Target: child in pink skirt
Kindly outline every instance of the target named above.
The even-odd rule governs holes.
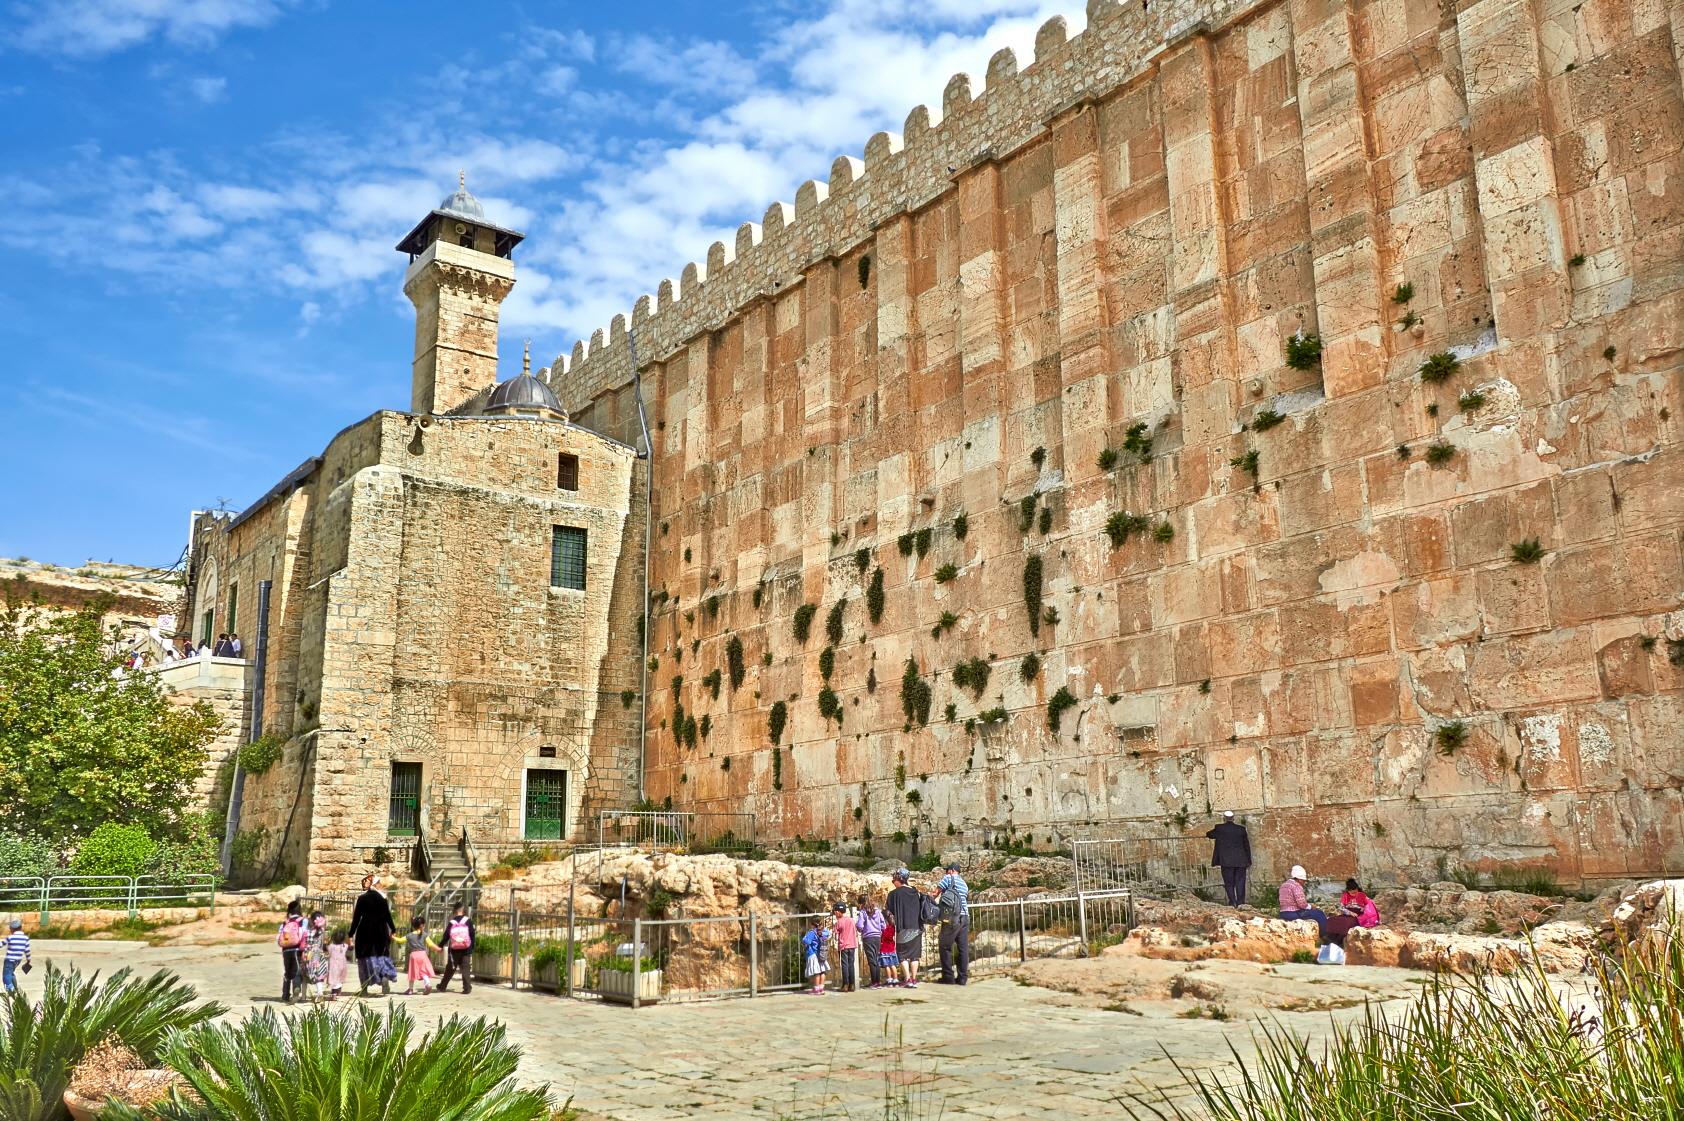
[[[345,931],[340,930],[333,933],[331,945],[327,946],[327,983],[329,991],[329,1000],[336,1000],[341,992],[348,970],[348,958],[349,948]]]
[[[412,923],[412,928],[406,939],[409,987],[405,994],[413,994],[415,982],[420,981],[424,995],[430,994],[432,982],[436,975],[429,951],[437,952],[440,948],[427,937],[425,919],[417,916]]]

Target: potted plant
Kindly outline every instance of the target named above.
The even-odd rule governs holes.
[[[539,943],[527,961],[527,980],[535,988],[546,991],[558,992],[563,990],[561,969],[565,966],[573,975],[573,987],[577,989],[583,986],[583,960],[569,943],[561,941],[546,941]]]
[[[598,990],[603,999],[621,1003],[630,1003],[634,996],[633,977],[634,958],[628,955],[605,958],[598,962]],[[661,994],[662,972],[657,957],[643,956],[638,966],[635,995],[642,1003],[657,1000]]]
[[[476,980],[496,982],[513,979],[512,940],[508,934],[477,934],[472,952],[473,971]]]

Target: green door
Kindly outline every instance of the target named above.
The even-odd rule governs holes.
[[[526,791],[524,813],[524,838],[534,840],[559,840],[563,838],[566,795],[566,771],[552,769],[529,769],[526,773]]]
[[[392,766],[389,811],[388,834],[392,836],[414,836],[418,835],[422,769],[421,763],[394,762]]]

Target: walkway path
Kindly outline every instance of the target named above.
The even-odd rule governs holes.
[[[1228,1065],[1227,1039],[1246,1045],[1249,1023],[1186,1018],[1187,1001],[1131,1001],[1129,1013],[1074,1005],[1068,995],[995,977],[960,988],[928,984],[908,993],[890,990],[818,998],[793,995],[629,1009],[482,984],[469,996],[397,997],[425,1022],[460,1012],[498,1017],[524,1051],[522,1078],[548,1082],[588,1118],[639,1121],[683,1117],[882,1118],[885,1084],[908,1084],[914,1102],[908,1119],[1127,1117],[1117,1098],[1142,1086],[1167,1087],[1180,1084],[1164,1050],[1195,1069]],[[240,1014],[277,999],[281,972],[273,946],[151,947],[130,942],[38,942],[36,958],[105,972],[127,963],[143,970],[166,967]],[[1312,966],[1277,966],[1280,987],[1324,994],[1331,975]],[[1353,969],[1340,972],[1340,984],[1368,977],[1387,995],[1413,991],[1409,973]],[[1280,1012],[1282,1021],[1309,1035],[1326,1031],[1329,1012]],[[1344,1008],[1333,1016],[1360,1015],[1361,1008]]]

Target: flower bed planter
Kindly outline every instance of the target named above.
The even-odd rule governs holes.
[[[556,963],[552,962],[541,966],[529,969],[527,980],[532,987],[541,991],[556,992],[563,991],[563,987],[559,967]],[[583,958],[575,958],[570,962],[571,986],[574,991],[583,989],[585,982],[586,964]]]
[[[496,954],[484,954],[477,952],[472,955],[472,967],[475,979],[479,981],[494,982],[508,981],[513,975],[512,955],[508,953]]]
[[[633,974],[629,971],[599,969],[598,974],[598,991],[603,999],[619,1003],[630,1003],[633,998]],[[638,985],[637,998],[642,1002],[651,1002],[659,999],[662,986],[662,971],[657,969],[643,972],[638,975]]]

